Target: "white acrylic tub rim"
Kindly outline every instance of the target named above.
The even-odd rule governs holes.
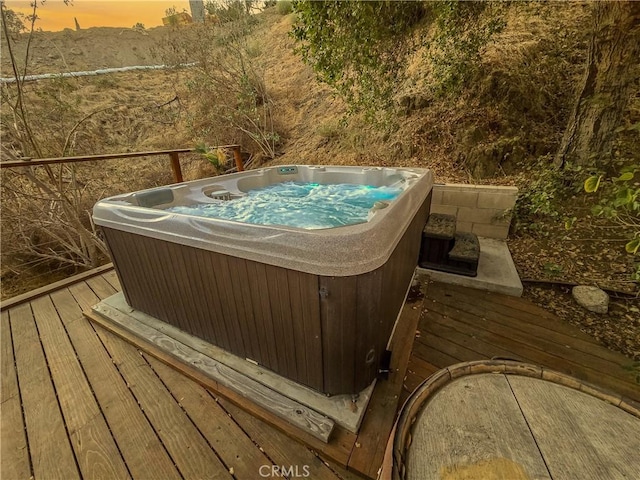
[[[93,208],[93,221],[100,226],[299,271],[322,276],[350,276],[370,272],[385,264],[431,190],[433,182],[432,173],[426,169],[402,168],[322,166],[298,166],[291,165],[265,168],[188,182],[111,197],[100,201]],[[207,195],[223,191],[231,196],[241,195],[244,191],[284,181],[296,181],[322,183],[349,183],[379,186],[394,184],[403,186],[404,190],[388,207],[373,212],[369,221],[365,223],[325,229],[309,230],[286,226],[249,224],[234,221],[167,212],[164,208],[216,201]],[[164,195],[168,203],[162,203],[152,208],[142,206],[149,198],[162,199]]]

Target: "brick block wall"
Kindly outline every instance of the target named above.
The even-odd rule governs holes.
[[[500,239],[507,239],[513,209],[517,199],[518,191],[517,187],[505,186],[494,186],[455,184],[434,184],[433,191],[431,213],[439,213],[455,215],[457,219],[457,230],[463,232],[473,232],[479,236]]]

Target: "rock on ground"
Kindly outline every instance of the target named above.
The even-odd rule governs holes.
[[[607,293],[600,289],[593,286],[577,286],[572,289],[572,295],[578,304],[590,311],[597,313],[606,314],[608,311],[609,297]]]

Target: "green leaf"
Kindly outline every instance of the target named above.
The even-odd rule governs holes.
[[[625,173],[624,173],[619,177],[618,178],[619,181],[628,181],[633,179],[634,175],[632,172],[627,172]]]
[[[636,254],[640,248],[640,238],[636,238],[625,245],[625,249],[628,253],[632,254]]]
[[[602,177],[601,175],[597,176],[592,176],[586,179],[584,183],[584,188],[587,193],[591,193],[596,192],[600,184]]]
[[[633,202],[633,195],[631,189],[627,188],[623,188],[617,191],[616,197],[615,204],[620,206],[629,204]]]
[[[574,225],[577,219],[576,217],[572,217],[565,220],[565,225],[564,223],[565,229],[566,230],[570,230]]]

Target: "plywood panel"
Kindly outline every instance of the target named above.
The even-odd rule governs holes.
[[[276,350],[278,358],[279,373],[280,373],[288,378],[297,379],[297,369],[295,363],[295,341],[292,329],[290,328],[291,320],[291,312],[288,294],[288,282],[285,270],[275,267],[267,265],[265,268],[265,276],[268,286],[271,310],[271,314],[276,342]]]
[[[384,350],[381,346],[381,337],[390,334],[387,323],[381,315],[383,302],[385,297],[383,286],[383,269],[379,268],[372,272],[357,278],[355,329],[355,365],[354,380],[356,387],[364,384],[377,376],[381,355]]]
[[[244,342],[245,353],[245,357],[261,364],[260,338],[258,336],[258,329],[255,318],[251,295],[249,291],[249,281],[247,267],[248,262],[243,259],[232,257],[228,257],[230,271],[234,273],[230,276],[235,300],[240,317],[245,327],[241,329]]]
[[[298,272],[291,272],[290,276],[294,273],[297,278],[299,285],[299,297],[301,321],[302,327],[305,337],[305,357],[307,377],[307,385],[318,390],[323,390],[323,378],[322,367],[323,363],[321,322],[320,311],[320,299],[318,289],[318,276]]]
[[[252,301],[253,313],[257,327],[257,335],[262,339],[261,343],[261,360],[262,365],[275,371],[280,372],[277,350],[277,343],[271,311],[271,302],[268,291],[268,284],[265,265],[254,262],[247,262],[247,269],[250,293]]]
[[[222,306],[220,300],[220,295],[215,277],[215,270],[211,264],[209,255],[200,250],[192,249],[190,253],[192,265],[200,265],[200,268],[193,269],[199,276],[197,295],[204,301],[205,307],[209,315],[208,319],[215,341],[207,339],[213,343],[227,350],[231,351],[231,344],[229,334],[227,333]]]

